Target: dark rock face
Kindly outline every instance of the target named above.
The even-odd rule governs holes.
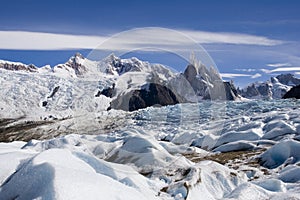
[[[159,106],[174,105],[178,103],[184,102],[186,101],[177,95],[171,90],[165,86],[158,84],[154,83],[150,83],[145,86],[142,87],[142,89],[132,91],[114,100],[111,104],[111,108],[124,110],[127,111],[132,111],[152,106]]]
[[[232,82],[224,82],[224,85],[226,97],[227,100],[236,100],[237,96],[238,96],[238,92],[236,88],[235,87]]]
[[[107,97],[112,98],[115,87],[115,84],[112,85],[114,86],[101,90],[103,91],[98,91],[98,93],[94,96],[96,97],[100,97],[98,96],[103,95]]]
[[[47,101],[43,101],[42,104],[43,107],[46,107],[48,103]]]
[[[56,86],[53,90],[51,94],[50,94],[48,98],[52,98],[57,92],[59,90],[60,86]]]
[[[296,86],[295,86],[288,91],[283,97],[283,99],[292,98],[300,99],[300,85]]]
[[[98,91],[98,93],[94,96],[96,97],[100,97],[98,96],[103,95],[107,97],[112,98],[113,94],[113,91],[115,91],[111,88],[108,88],[104,89],[102,91]]]

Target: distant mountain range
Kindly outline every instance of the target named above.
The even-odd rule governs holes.
[[[241,89],[236,89],[232,82],[224,82],[217,71],[213,68],[208,68],[202,64],[198,63],[192,63],[188,65],[183,73],[175,73],[165,66],[160,64],[152,64],[148,62],[142,61],[136,58],[122,59],[115,56],[113,54],[99,61],[92,61],[83,57],[81,54],[77,53],[65,63],[57,65],[53,67],[48,66],[37,67],[32,64],[28,65],[18,62],[0,61],[0,81],[2,88],[0,92],[0,100],[1,117],[18,116],[31,116],[45,119],[54,118],[61,118],[72,116],[74,112],[85,111],[92,111],[96,112],[113,109],[132,111],[151,106],[158,106],[173,105],[179,103],[196,102],[200,100],[241,100],[242,98],[257,99],[263,99],[282,98],[291,87],[300,84],[300,80],[291,74],[284,74],[274,77],[269,81],[251,84],[245,88]]]
[[[275,77],[271,77],[271,79],[265,82],[258,82],[249,84],[248,86],[242,89],[238,88],[238,93],[242,96],[246,98],[255,99],[280,99],[294,86],[300,85],[300,79],[295,77],[293,74],[282,74]]]

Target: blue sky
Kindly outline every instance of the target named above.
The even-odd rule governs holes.
[[[0,59],[33,63],[39,66],[47,64],[53,65],[64,62],[77,51],[87,56],[91,50],[116,33],[134,28],[149,27],[161,27],[173,29],[182,32],[201,44],[209,53],[226,80],[233,79],[237,85],[244,85],[250,82],[265,80],[274,75],[288,72],[300,74],[300,11],[300,1],[270,1],[265,0],[255,1],[217,1],[213,0],[207,1],[195,0],[185,1],[181,0],[149,1],[120,1],[116,0],[98,1],[80,1],[72,0],[58,1],[54,0],[50,1],[26,0],[21,1],[11,0],[1,0],[0,25]],[[169,65],[182,72],[185,62],[179,60],[173,55],[166,56],[164,51],[152,53],[141,52],[135,54],[140,58]],[[135,55],[132,53],[127,56]]]

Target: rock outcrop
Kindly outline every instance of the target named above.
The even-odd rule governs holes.
[[[132,111],[152,106],[159,106],[174,105],[178,103],[186,102],[186,100],[179,96],[174,92],[166,86],[154,83],[149,83],[147,84],[142,86],[142,88],[138,90],[134,90],[124,95],[118,97],[114,100],[111,102],[111,106],[109,109],[113,108],[114,109],[119,109],[127,111]]]
[[[283,99],[292,98],[300,99],[300,85],[296,86],[295,86],[290,89],[283,97]]]
[[[113,84],[112,87],[106,88],[101,91],[97,91],[99,92],[94,96],[96,97],[100,97],[98,96],[103,95],[107,97],[112,98],[113,96],[114,91],[115,87],[115,84]]]

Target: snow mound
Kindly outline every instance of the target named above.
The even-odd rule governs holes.
[[[256,146],[252,144],[247,141],[241,141],[243,140],[239,141],[238,141],[225,144],[218,147],[213,150],[213,151],[218,152],[225,152],[238,151],[242,151],[251,150],[255,148]]]
[[[96,199],[99,197],[107,199],[156,199],[154,191],[151,190],[151,182],[127,166],[117,166],[97,159],[91,156],[73,153],[66,149],[50,149],[38,154],[32,158],[25,161],[18,167],[17,171],[10,176],[2,185],[0,189],[0,199],[62,199]],[[119,169],[116,171],[113,169]]]
[[[285,140],[287,141],[282,141],[272,147],[265,152],[260,156],[260,164],[268,168],[275,168],[284,164],[286,165],[291,164],[293,164],[300,161],[300,153],[299,155],[300,149],[300,142],[292,140]]]
[[[296,165],[290,165],[292,166],[287,166],[287,167],[280,171],[279,175],[279,179],[285,182],[291,183],[298,182],[300,181],[300,167]]]
[[[261,187],[254,184],[249,183],[245,183],[240,185],[229,194],[225,199],[247,200],[260,199],[268,199],[270,195],[269,192]]]
[[[269,191],[276,192],[286,192],[286,184],[285,184],[281,181],[277,179],[265,179],[267,180],[263,180],[254,182],[253,183]]]
[[[263,129],[263,130],[267,132],[264,134],[262,138],[265,139],[273,139],[279,136],[282,136],[288,134],[295,134],[296,132],[295,127],[292,126],[285,122],[281,120],[273,120],[265,125]]]
[[[245,140],[250,141],[259,140],[262,134],[262,133],[261,129],[248,129],[250,130],[240,131],[231,131],[226,133],[221,136],[220,137],[215,145],[215,147],[217,147],[223,144],[230,143],[228,142],[233,142],[241,140]]]

